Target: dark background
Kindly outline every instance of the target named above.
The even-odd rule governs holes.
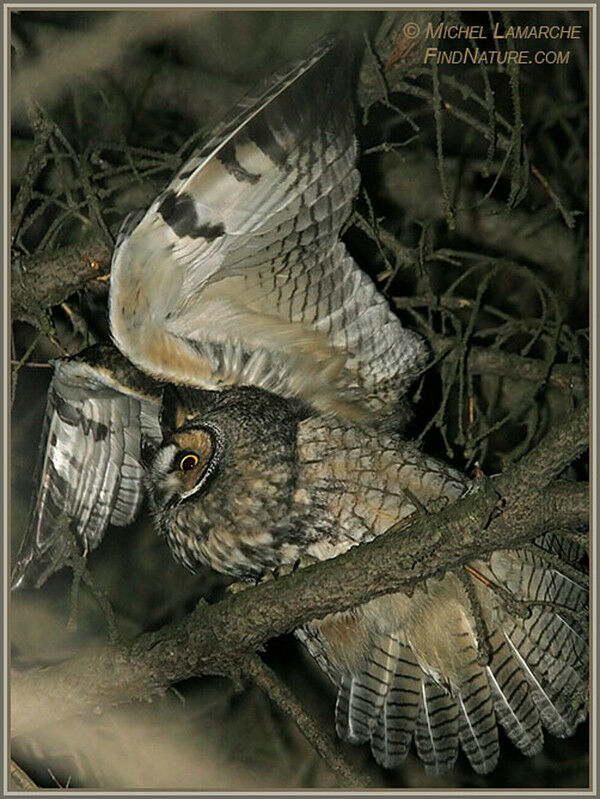
[[[126,212],[147,205],[201,137],[254,82],[303,52],[326,30],[345,31],[355,53],[356,116],[363,186],[343,237],[359,263],[377,281],[406,324],[424,333],[438,357],[448,347],[455,356],[435,359],[414,389],[415,411],[408,430],[430,452],[469,472],[495,473],[527,451],[554,422],[571,412],[578,393],[546,380],[553,364],[565,366],[587,386],[588,318],[588,92],[587,15],[582,12],[460,12],[465,24],[581,24],[585,35],[579,40],[500,42],[499,48],[570,51],[569,64],[498,67],[423,64],[423,40],[401,43],[403,24],[441,19],[425,12],[404,12],[394,17],[364,11],[159,11],[126,12],[25,11],[12,14],[13,126],[10,179],[14,199],[24,185],[30,189],[14,240],[12,270],[24,275],[32,257],[73,244],[102,241],[108,248]],[[113,789],[160,788],[286,789],[336,787],[335,778],[297,731],[255,686],[235,687],[223,678],[194,679],[150,701],[63,725],[14,743],[13,755],[39,785]],[[105,283],[99,282],[51,309],[41,329],[17,320],[13,326],[12,499],[13,554],[26,523],[51,359],[107,337]],[[212,602],[224,592],[224,579],[208,571],[192,576],[176,565],[144,514],[132,528],[110,530],[101,548],[87,559],[94,582],[108,596],[123,640],[183,616],[203,594]],[[428,777],[414,755],[400,770],[386,772],[375,766],[367,747],[342,746],[350,758],[382,788],[550,788],[584,787],[588,784],[587,731],[582,724],[574,738],[563,742],[548,736],[544,752],[532,759],[521,756],[505,738],[500,766],[487,777],[475,776],[462,755],[452,775]],[[98,603],[86,588],[73,595],[71,574],[63,570],[37,592],[25,591],[11,599],[12,658],[15,669],[51,663],[107,640],[107,625]],[[333,729],[334,692],[292,636],[272,641],[264,656],[312,713]],[[534,358],[541,368],[539,380],[523,380],[514,362],[501,375],[485,367],[485,353]],[[584,459],[562,476],[588,479]],[[484,361],[480,372],[469,367],[467,357],[474,347]],[[31,171],[32,154],[43,152],[42,168]],[[441,49],[465,49],[465,41],[445,42]],[[495,48],[491,38],[478,47]]]

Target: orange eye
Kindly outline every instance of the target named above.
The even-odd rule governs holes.
[[[199,458],[196,454],[192,453],[186,453],[181,456],[178,467],[180,471],[189,471],[193,469],[199,463]]]

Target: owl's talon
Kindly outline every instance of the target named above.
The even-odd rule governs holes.
[[[236,582],[232,583],[225,588],[226,592],[232,594],[236,594],[240,592],[248,589],[254,587],[255,583],[253,582],[243,581],[245,582]]]

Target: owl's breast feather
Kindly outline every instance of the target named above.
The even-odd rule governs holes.
[[[222,573],[241,579],[251,578],[258,579],[266,573],[296,562],[303,551],[298,533],[297,520],[287,487],[286,469],[277,470],[272,479],[247,465],[243,480],[239,474],[230,479],[227,468],[218,474],[206,493],[163,513],[161,528],[177,560],[193,570],[202,563]]]

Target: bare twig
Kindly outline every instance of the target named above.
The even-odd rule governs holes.
[[[18,193],[11,208],[11,245],[14,244],[27,207],[32,195],[34,184],[45,167],[49,159],[48,144],[50,132],[43,122],[35,104],[28,103],[28,114],[35,137]]]
[[[368,787],[371,779],[366,775],[359,772],[345,757],[341,751],[340,743],[311,716],[298,701],[291,691],[285,686],[272,669],[263,662],[257,654],[248,658],[246,663],[248,672],[253,680],[267,695],[272,702],[282,711],[292,718],[304,736],[326,763],[338,776],[342,785],[346,787]]]
[[[493,133],[489,130],[488,125],[462,109],[445,101],[442,108],[458,120],[473,128],[488,142],[493,141]],[[558,195],[551,188],[547,180],[534,165],[530,165],[530,169],[540,183],[548,193],[554,205],[561,215],[568,229],[574,227],[573,213],[566,210]],[[434,104],[434,93],[419,86],[413,85],[401,80],[394,85],[394,90],[404,92],[409,95],[425,100],[430,104]],[[513,145],[511,137],[498,134],[495,139],[497,146],[505,151]]]
[[[467,361],[467,369],[473,374],[490,374],[514,380],[525,380],[534,383],[540,383],[546,380],[550,386],[566,391],[572,392],[575,397],[582,398],[587,395],[588,386],[580,367],[563,364],[554,364],[548,373],[547,364],[541,360],[489,348],[472,346],[469,350]],[[455,342],[449,338],[439,337],[431,341],[435,357],[455,358]]]
[[[478,187],[477,181],[486,168],[485,162],[472,160],[465,164],[447,155],[444,159],[449,183],[456,187],[454,215],[457,233],[483,252],[495,247],[516,259],[538,264],[564,279],[572,274],[570,266],[578,258],[572,234],[549,209],[533,212],[523,206],[513,209],[507,214],[502,202],[492,197],[490,189],[484,194]],[[439,180],[437,163],[433,154],[413,153],[401,160],[395,152],[381,158],[381,175],[386,194],[414,219],[444,220],[444,202],[438,188]],[[496,166],[496,179],[502,176],[502,166]]]

